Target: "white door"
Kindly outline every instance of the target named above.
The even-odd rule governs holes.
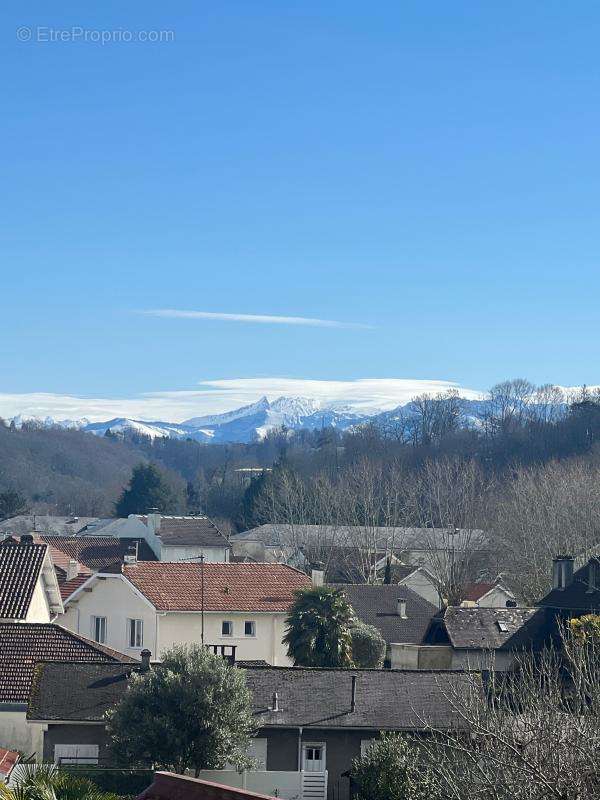
[[[303,746],[303,770],[306,772],[324,772],[326,768],[326,762],[325,743],[305,743]]]

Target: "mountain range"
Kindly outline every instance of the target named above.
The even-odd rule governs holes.
[[[402,419],[416,418],[416,408],[412,401],[391,410],[369,409],[368,413],[362,408],[347,404],[326,402],[304,397],[283,397],[271,401],[264,397],[252,404],[224,413],[190,418],[180,423],[157,421],[148,421],[119,417],[102,422],[91,422],[84,418],[76,420],[57,420],[51,417],[39,417],[19,415],[7,421],[19,429],[25,423],[42,427],[58,427],[81,430],[99,436],[104,436],[109,432],[127,437],[140,435],[152,438],[165,437],[180,439],[191,439],[205,443],[247,443],[261,439],[271,430],[283,427],[293,430],[312,430],[329,427],[345,430],[370,422],[379,426],[390,426]],[[489,411],[489,400],[459,398],[461,423],[465,427],[477,427]]]

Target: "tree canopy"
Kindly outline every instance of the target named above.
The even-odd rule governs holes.
[[[343,592],[332,587],[318,586],[303,590],[298,593],[286,620],[287,628],[283,641],[288,647],[288,654],[297,665],[317,667],[353,667],[352,652],[351,630],[356,622],[354,611]]]
[[[378,629],[359,620],[351,630],[352,657],[355,666],[362,668],[381,668],[384,662],[386,650],[386,643]]]
[[[246,751],[255,727],[252,711],[250,693],[246,685],[243,671],[229,666],[225,660],[198,645],[175,647],[165,652],[161,664],[153,666],[145,673],[133,673],[121,702],[107,714],[107,728],[112,750],[117,759],[131,765],[148,766],[183,773],[187,770],[222,769],[228,762],[242,767],[246,762]]]
[[[124,489],[115,506],[116,515],[124,518],[130,514],[144,514],[154,508],[163,513],[173,513],[177,511],[177,499],[172,489],[165,480],[161,472],[155,465],[141,463],[133,468],[129,486]]]
[[[401,735],[392,733],[383,733],[381,738],[373,741],[362,756],[354,760],[351,775],[356,794],[354,800],[435,800],[440,796],[434,793],[434,788],[424,764],[419,763],[418,750],[415,744]]]

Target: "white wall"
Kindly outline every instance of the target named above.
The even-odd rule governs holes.
[[[501,587],[496,586],[493,589],[477,602],[477,606],[482,607],[505,608],[507,600],[514,600],[514,596]]]
[[[93,638],[92,624],[91,620],[92,616],[105,616],[107,620],[107,637],[104,644],[120,652],[139,659],[140,650],[147,647],[154,655],[157,651],[156,644],[156,612],[118,575],[112,577],[100,578],[95,581],[91,592],[84,591],[79,593],[77,602],[68,604],[65,614],[55,620],[61,625],[88,638]],[[143,648],[132,648],[128,647],[126,622],[128,618],[143,619]]]
[[[237,660],[264,660],[273,666],[288,666],[292,665],[282,641],[285,630],[285,613],[272,614],[268,613],[238,612],[233,613],[215,612],[206,612],[204,616],[204,643],[212,645],[235,645]],[[158,616],[158,653],[175,645],[201,641],[201,613],[180,613],[174,612]],[[256,626],[256,637],[248,637],[244,635],[244,621],[254,621]],[[233,621],[233,636],[223,636],[221,632],[223,620]]]
[[[44,586],[42,574],[40,571],[40,575],[36,583],[28,611],[25,622],[30,623],[47,623],[52,621],[52,616],[48,602],[47,595]]]
[[[170,546],[162,545],[160,552],[160,560],[166,562],[175,562],[188,559],[198,558],[203,554],[206,562],[218,562],[222,563],[228,561],[229,547],[202,548],[197,546]]]
[[[18,750],[27,756],[34,753],[42,755],[42,733],[40,725],[28,725],[26,718],[26,709],[19,711],[5,711],[0,704],[0,747],[13,750]]]
[[[117,575],[103,578],[97,578],[92,585],[92,591],[82,591],[77,596],[77,602],[71,602],[67,607],[66,613],[58,618],[57,622],[67,628],[89,638],[93,638],[92,616],[103,616],[107,618],[106,632],[107,636],[104,644],[120,652],[139,658],[141,648],[128,647],[126,622],[128,618],[142,619],[144,628],[143,648],[148,648],[156,658],[165,650],[176,644],[201,643],[201,612],[184,613],[178,612],[158,613],[139,596],[127,581]],[[243,660],[265,660],[268,664],[286,666],[291,665],[282,642],[285,631],[286,613],[218,612],[205,612],[205,644],[236,645],[236,658]],[[256,637],[244,636],[244,621],[254,621],[256,625]],[[223,636],[221,632],[223,620],[233,621],[233,636]]]
[[[302,773],[298,772],[268,771],[254,771],[241,772],[225,770],[201,770],[198,779],[219,783],[236,788],[267,795],[271,797],[276,796],[285,800],[299,800],[302,796]]]
[[[413,591],[439,609],[441,604],[439,593],[434,581],[423,571],[417,570],[402,581],[400,585],[405,586]]]

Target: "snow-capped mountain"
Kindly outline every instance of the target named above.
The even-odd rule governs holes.
[[[55,420],[51,417],[42,418],[25,415],[19,415],[7,421],[19,428],[25,424],[43,427],[76,428],[102,437],[108,432],[128,438],[139,436],[190,439],[205,443],[247,443],[262,439],[272,430],[284,427],[291,430],[316,430],[327,427],[335,427],[344,431],[369,421],[385,429],[401,423],[409,426],[418,419],[417,409],[413,401],[398,406],[391,410],[355,408],[350,405],[304,397],[291,397],[283,396],[271,401],[264,397],[254,403],[226,413],[191,418],[181,423],[172,423],[160,421],[148,421],[119,417],[103,422],[90,423],[87,419],[73,420]],[[490,411],[490,400],[459,398],[460,424],[467,429],[479,427]],[[557,412],[562,413],[566,408],[565,403],[557,405]]]

